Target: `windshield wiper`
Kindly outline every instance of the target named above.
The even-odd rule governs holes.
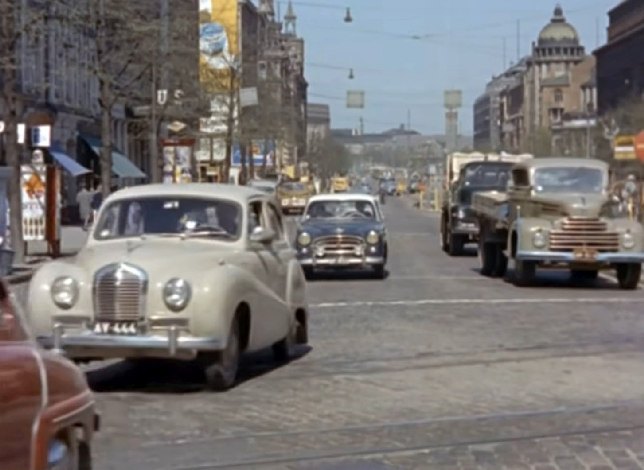
[[[222,228],[210,226],[203,226],[197,228],[193,230],[183,232],[182,235],[187,237],[191,237],[208,236],[212,237],[233,238],[231,234]]]

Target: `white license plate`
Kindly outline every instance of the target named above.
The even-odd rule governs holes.
[[[97,334],[118,335],[126,336],[131,335],[135,335],[139,334],[139,328],[137,322],[96,322],[92,331]]]

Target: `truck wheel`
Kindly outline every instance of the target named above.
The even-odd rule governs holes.
[[[528,286],[532,284],[536,275],[536,262],[532,261],[526,261],[516,260],[515,262],[514,281],[515,285],[522,287]]]
[[[441,227],[440,231],[441,245],[442,250],[447,253],[449,252],[449,242],[448,242],[446,222],[445,216],[444,215],[441,219]]]
[[[449,245],[448,254],[451,256],[458,256],[462,254],[464,249],[465,239],[462,235],[456,235],[449,233]]]
[[[621,264],[617,265],[617,277],[620,288],[626,290],[632,290],[637,289],[641,278],[641,273],[642,265],[638,263],[629,263],[625,264]]]
[[[501,245],[495,243],[494,247],[495,257],[495,264],[492,274],[491,272],[492,277],[500,278],[505,276],[508,266],[508,257],[504,253]]]
[[[491,276],[495,269],[496,261],[495,245],[491,243],[485,243],[481,241],[479,243],[479,249],[478,249],[481,266],[481,274],[485,276]]]

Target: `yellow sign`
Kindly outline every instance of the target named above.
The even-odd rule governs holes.
[[[637,160],[635,141],[635,136],[631,135],[623,135],[615,137],[614,143],[614,160]]]
[[[200,0],[200,80],[206,91],[215,93],[227,91],[236,86],[235,76],[232,72],[237,66],[239,55],[238,0]]]

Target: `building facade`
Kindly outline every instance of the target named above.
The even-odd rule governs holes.
[[[644,94],[644,4],[641,0],[624,0],[609,12],[608,43],[594,52],[597,59],[597,77],[599,112],[603,114],[616,107],[622,102],[636,97],[642,99]]]

